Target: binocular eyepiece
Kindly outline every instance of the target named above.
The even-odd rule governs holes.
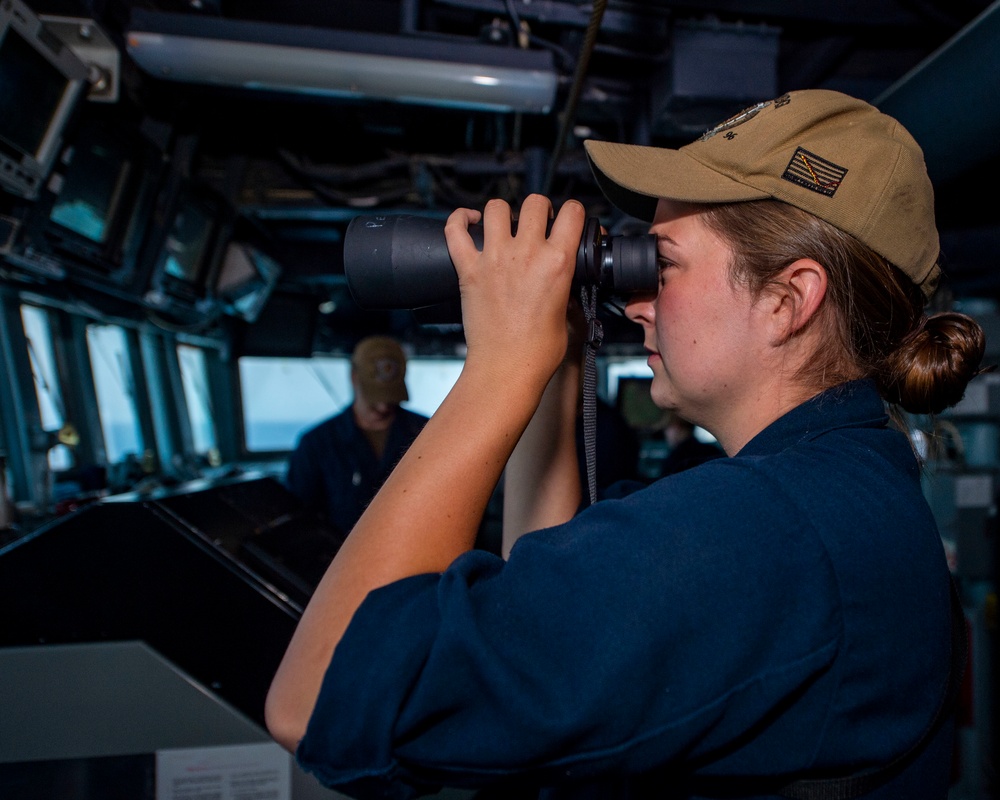
[[[344,265],[348,286],[354,300],[362,308],[417,309],[455,301],[459,298],[458,277],[449,254],[442,221],[413,215],[375,215],[355,217],[349,224],[344,239]],[[658,276],[656,237],[648,234],[604,236],[597,218],[588,218],[578,250],[574,282],[578,285],[596,285],[599,291],[610,295],[656,291]],[[483,243],[482,225],[473,225],[468,229],[476,245],[481,248]]]

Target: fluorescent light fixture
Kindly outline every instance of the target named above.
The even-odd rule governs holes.
[[[496,111],[551,112],[558,81],[550,53],[450,40],[354,33],[135,10],[127,36],[128,53],[140,68],[156,78],[172,81],[319,96],[380,99],[406,103]]]

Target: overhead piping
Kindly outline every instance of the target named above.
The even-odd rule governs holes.
[[[566,140],[575,121],[576,112],[584,80],[600,26],[607,4],[606,0],[597,0],[594,4],[584,41],[581,47],[581,54],[577,61],[574,77],[565,109],[561,115],[559,131],[553,152],[550,159],[543,192],[547,196],[551,193],[553,182],[566,145]]]

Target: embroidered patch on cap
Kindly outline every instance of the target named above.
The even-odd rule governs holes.
[[[800,147],[796,151],[781,178],[816,192],[832,197],[841,183],[848,170],[822,158]]]
[[[397,380],[401,372],[399,363],[395,359],[389,358],[380,358],[374,362],[374,376],[375,380],[381,383],[389,383]]]
[[[711,129],[703,133],[698,141],[703,142],[708,140],[720,133],[731,129],[746,122],[754,117],[763,109],[771,105],[771,101],[765,101],[745,109],[739,113],[718,124]]]

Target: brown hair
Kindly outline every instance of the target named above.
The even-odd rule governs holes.
[[[747,286],[758,297],[786,266],[801,258],[811,258],[826,268],[828,289],[817,324],[828,325],[834,346],[819,352],[800,376],[805,383],[823,389],[851,379],[873,377],[884,399],[912,413],[937,413],[960,401],[970,380],[978,374],[985,347],[985,335],[977,322],[964,314],[946,311],[929,317],[924,314],[925,297],[917,286],[893,265],[854,238],[813,215],[779,201],[763,200],[706,206],[705,222],[731,245],[735,255],[731,266],[733,279]]]

